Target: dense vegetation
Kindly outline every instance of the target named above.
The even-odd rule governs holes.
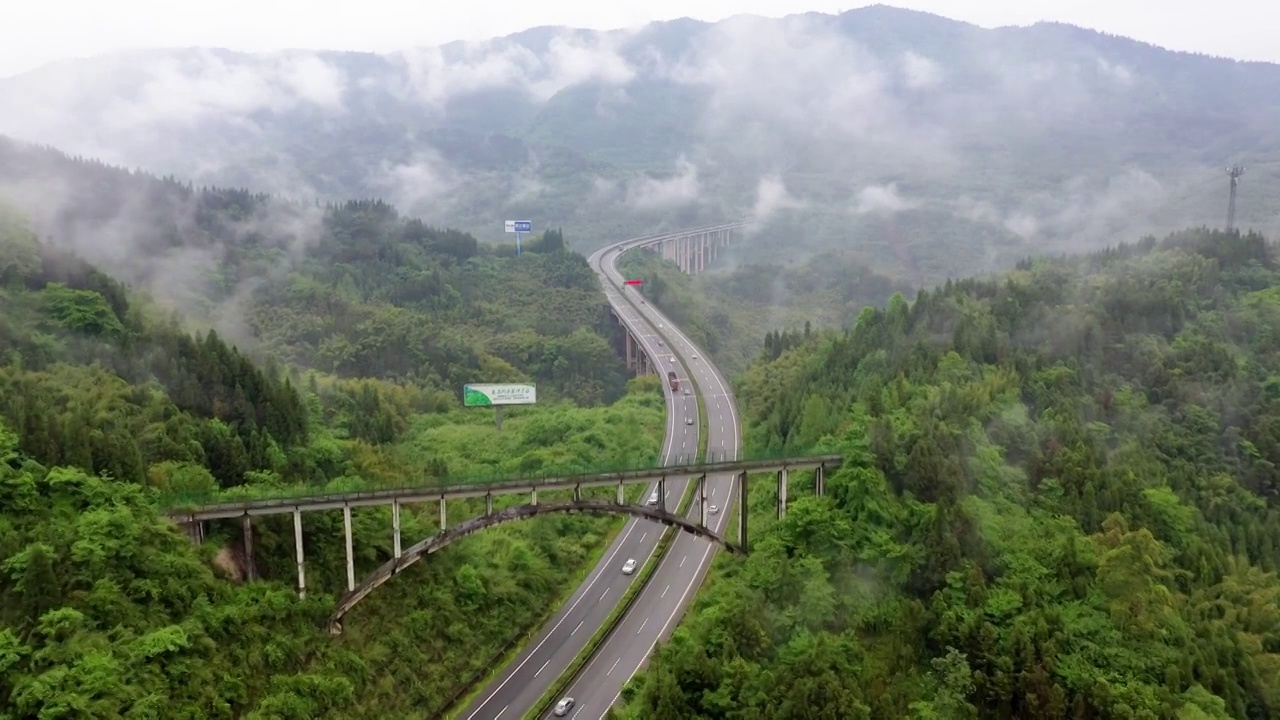
[[[1004,276],[958,282],[861,313],[854,328],[838,333],[770,335],[783,350],[749,369],[739,395],[755,446],[839,449],[845,460],[821,500],[795,488],[787,517],[773,521],[773,487],[755,483],[752,554],[743,561],[724,557],[688,620],[627,692],[626,718],[1268,718],[1280,713],[1280,397],[1280,271],[1275,248],[1256,235],[1199,230],[1124,246],[1087,257],[1029,261]]]
[[[747,264],[724,269],[714,264],[707,274],[692,276],[680,272],[676,264],[652,253],[637,252],[625,255],[619,265],[627,276],[644,280],[640,292],[708,352],[715,354],[716,362],[731,374],[745,369],[762,350],[759,327],[839,327],[847,324],[862,308],[881,304],[895,292],[907,292],[912,285],[877,274],[849,253],[826,252],[790,268]],[[765,352],[774,350],[766,337]],[[748,244],[750,238],[736,240]]]
[[[430,227],[377,200],[316,206],[225,188],[198,189],[170,178],[163,179],[0,140],[0,195],[8,194],[52,247],[71,249],[120,281],[143,289],[238,342],[295,367],[316,369],[348,378],[365,377],[409,382],[423,390],[432,409],[449,405],[467,382],[537,381],[541,398],[571,398],[583,405],[612,401],[624,392],[625,366],[610,344],[620,339],[604,304],[597,280],[582,256],[567,250],[559,230],[529,240],[521,257],[514,258],[514,246],[486,246],[464,232]]]
[[[426,717],[443,708],[468,681],[551,607],[619,524],[613,519],[562,515],[499,528],[460,542],[387,584],[351,613],[341,639],[329,638],[323,623],[345,583],[341,515],[320,513],[304,518],[309,596],[295,598],[292,526],[288,518],[257,518],[253,556],[245,559],[236,524],[210,523],[205,544],[196,547],[163,516],[156,491],[205,491],[303,483],[329,488],[457,475],[535,472],[546,466],[643,464],[659,453],[665,406],[656,377],[623,381],[621,370],[575,376],[573,347],[608,345],[588,326],[604,312],[584,259],[561,250],[559,232],[545,234],[519,260],[484,250],[464,234],[426,229],[376,202],[324,208],[324,239],[302,252],[283,280],[249,293],[237,276],[268,277],[283,265],[269,253],[272,225],[260,216],[252,233],[239,213],[267,212],[273,201],[227,191],[190,191],[196,226],[154,209],[161,229],[134,238],[159,243],[133,256],[134,282],[144,283],[156,257],[192,248],[224,224],[225,257],[203,269],[230,283],[189,283],[200,299],[217,306],[239,293],[249,317],[279,314],[244,352],[212,330],[193,334],[147,299],[68,251],[68,236],[38,242],[21,215],[0,204],[0,527],[0,717]],[[511,409],[500,433],[490,412],[461,410],[456,383],[533,377],[547,390],[537,408]],[[363,575],[392,556],[389,510],[355,511],[356,574]],[[355,363],[306,368],[308,341],[289,334],[316,325],[356,341]],[[437,291],[384,297],[400,285],[374,281],[380,262],[441,277]],[[474,338],[456,343],[457,363],[426,349],[413,358],[390,343],[463,336],[479,320]],[[402,515],[404,539],[412,543],[438,529],[435,505]],[[102,177],[158,187],[157,203],[184,186],[102,168]],[[428,298],[454,291],[453,282],[468,294],[430,312]],[[454,523],[481,511],[474,501],[449,503]],[[316,273],[342,267],[341,280],[317,286]],[[470,254],[465,262],[440,259],[459,246]],[[90,224],[92,204],[66,211]],[[553,306],[560,312],[533,323],[534,309]],[[239,583],[249,562],[263,582]],[[247,205],[213,206],[238,197]],[[288,293],[305,286],[304,301]]]

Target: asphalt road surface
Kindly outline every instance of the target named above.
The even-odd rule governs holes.
[[[468,720],[495,720],[521,717],[570,665],[629,588],[636,575],[622,575],[621,568],[627,559],[635,559],[640,569],[655,550],[665,528],[651,521],[631,518],[607,549],[600,563],[526,648],[478,695],[476,700],[458,717]],[[668,412],[662,459],[664,465],[691,460],[699,446],[698,396],[682,394],[688,382],[687,372],[679,362],[671,363],[672,355],[689,358],[689,354],[660,346],[654,325],[622,298],[621,279],[612,265],[631,240],[599,250],[588,259],[595,270],[609,276],[602,279],[606,294],[625,324],[631,328],[665,382],[667,370],[674,370],[683,383],[681,393],[666,392]],[[671,508],[683,497],[688,481],[668,481],[666,489],[666,505]],[[664,318],[662,332],[683,348],[688,347],[686,339],[676,340],[674,330]],[[658,489],[656,482],[632,498],[640,504]],[[705,361],[691,361],[695,372],[705,372]],[[712,428],[717,423],[717,411],[710,414]],[[686,418],[693,418],[693,425],[686,424]],[[718,438],[713,430],[708,438]],[[699,382],[707,386],[699,374]],[[661,569],[654,577],[662,577]]]
[[[576,701],[570,717],[580,720],[599,720],[617,700],[623,686],[647,661],[651,651],[659,640],[668,638],[706,574],[715,544],[710,540],[679,532],[659,566],[626,615],[564,694]],[[727,459],[736,459],[740,444],[740,422],[729,386],[717,368],[705,360],[705,355],[652,306],[644,305],[641,310],[654,324],[658,324],[676,346],[677,356],[687,358],[702,395],[708,414],[708,452]],[[708,526],[722,536],[730,521],[733,496],[733,475],[708,477],[708,504],[719,505],[719,513],[708,516]],[[696,520],[699,516],[698,502],[692,502],[686,516]]]

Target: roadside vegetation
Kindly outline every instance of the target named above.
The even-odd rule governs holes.
[[[480,245],[462,233],[420,227],[379,203],[352,203],[324,209],[323,233],[279,282],[254,289],[192,284],[210,308],[242,307],[247,340],[235,344],[88,263],[56,238],[38,241],[22,211],[0,204],[0,679],[0,716],[234,718],[431,717],[552,608],[601,550],[617,519],[565,515],[500,527],[463,540],[402,573],[349,613],[342,637],[330,637],[324,622],[346,583],[341,513],[304,515],[308,598],[297,599],[291,518],[255,518],[253,557],[244,557],[239,523],[211,521],[204,544],[196,546],[165,517],[158,498],[176,491],[209,493],[306,486],[315,490],[483,473],[527,473],[549,465],[643,465],[659,454],[666,410],[657,378],[628,379],[611,347],[602,296],[583,257],[564,250],[555,231],[528,244],[521,259]],[[275,242],[272,234],[231,231],[249,213],[267,213],[272,201],[228,190],[191,191],[186,203],[233,253],[213,267],[221,277],[277,273],[256,251]],[[538,406],[510,409],[499,433],[491,409],[461,409],[461,383],[533,380],[540,390]],[[387,508],[358,508],[353,514],[356,574],[361,577],[392,556],[391,516]],[[438,505],[405,508],[401,526],[406,546],[438,531]],[[418,295],[394,283],[375,283],[382,264],[436,283]],[[179,222],[176,234],[156,233],[155,253],[197,243]],[[449,503],[450,523],[482,512],[482,503]],[[180,184],[143,178],[150,185],[185,194]],[[334,254],[358,249],[372,255],[335,260]],[[451,297],[445,310],[427,300],[440,294]],[[470,254],[448,259],[452,242]],[[242,582],[250,563],[261,581]]]
[[[625,692],[619,718],[1264,718],[1280,713],[1280,517],[1276,505],[1280,480],[1280,278],[1275,248],[1257,235],[1194,230],[1081,257],[1032,260],[1001,276],[956,282],[861,313],[848,332],[770,334],[773,349],[749,369],[739,391],[750,444],[760,447],[833,448],[845,457],[820,500],[796,477],[786,518],[773,520],[773,486],[757,482],[752,494],[752,555],[742,559],[723,557],[687,620]]]

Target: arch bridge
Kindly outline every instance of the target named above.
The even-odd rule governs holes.
[[[357,586],[341,597],[329,622],[330,633],[341,634],[343,616],[374,590],[408,567],[424,557],[476,532],[505,523],[556,513],[620,514],[656,521],[668,526],[672,526],[699,537],[706,537],[735,554],[745,554],[745,547],[728,541],[706,526],[705,512],[698,524],[661,508],[601,501],[580,500],[571,502],[520,505],[468,520],[409,547],[400,557],[389,560],[368,576]]]
[[[171,502],[165,514],[184,528],[194,542],[202,542],[206,521],[240,518],[249,579],[253,581],[253,516],[293,514],[298,594],[306,596],[305,561],[302,527],[302,513],[342,509],[348,586],[331,621],[331,629],[340,630],[342,615],[380,585],[416,561],[468,535],[504,523],[552,513],[610,513],[650,519],[720,543],[733,553],[748,552],[746,498],[748,473],[773,473],[777,476],[777,516],[786,514],[788,470],[814,470],[817,495],[825,494],[826,472],[842,464],[840,454],[707,462],[572,476],[342,492],[209,502]],[[357,585],[355,573],[351,514],[354,507],[391,506],[393,557]],[[739,514],[739,537],[734,544],[707,527],[708,501],[706,486],[707,475],[734,475],[736,479],[734,494]],[[400,513],[404,503],[439,502],[440,532],[402,551]],[[665,483],[684,479],[697,480],[695,499],[699,502],[698,523],[667,511]],[[449,499],[485,497],[485,514],[448,528],[445,504]],[[626,485],[656,483],[657,506],[629,505],[624,498]],[[494,496],[529,493],[531,503],[493,511]],[[538,504],[538,491],[572,491],[572,502]],[[613,501],[595,501],[583,499],[584,488],[615,487]]]

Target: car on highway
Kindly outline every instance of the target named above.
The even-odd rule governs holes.
[[[651,493],[646,503],[648,505],[656,505],[658,502],[658,493],[656,490]]]
[[[664,346],[664,344],[663,340],[659,339],[657,341],[657,345],[660,346]]]
[[[690,417],[686,417],[685,424],[691,426],[694,424],[694,419]]]
[[[676,360],[675,356],[670,356],[669,358],[669,362],[674,363],[676,362]]]
[[[709,505],[708,512],[713,515],[718,514],[720,508],[716,505]]]
[[[554,715],[558,717],[562,717],[567,715],[570,709],[572,709],[575,703],[574,697],[567,697],[560,700],[555,707],[554,711]]]
[[[630,575],[635,571],[637,563],[635,559],[629,558],[624,564],[622,568],[622,573],[625,575]]]
[[[683,392],[684,395],[690,395],[691,393],[691,389],[687,387],[686,387]]]
[[[697,360],[699,359],[699,355],[695,353],[691,355],[693,360]]]

